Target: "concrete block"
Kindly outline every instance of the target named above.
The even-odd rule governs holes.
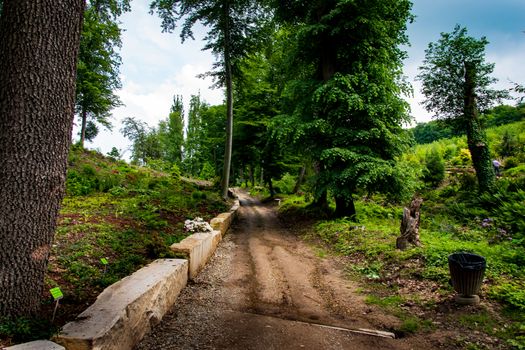
[[[65,350],[65,348],[64,347],[50,341],[44,340],[37,340],[39,341],[35,341],[16,345],[10,347],[2,348],[5,350]]]
[[[132,349],[154,325],[158,324],[162,318],[175,302],[180,292],[187,284],[188,270],[188,261],[179,259],[160,259],[137,271],[131,275],[108,287],[99,295],[95,303],[78,316],[76,320],[65,325],[59,335],[53,340],[71,350],[85,350],[89,349],[120,350]]]
[[[214,253],[217,246],[222,237],[220,231],[212,231],[214,232],[197,233],[190,235],[180,242],[174,244],[170,247],[172,251],[185,254],[189,260],[189,279],[194,279]]]

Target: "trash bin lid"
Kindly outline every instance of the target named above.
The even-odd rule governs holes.
[[[486,259],[482,256],[473,253],[463,252],[457,252],[449,255],[448,259],[449,263],[457,264],[464,269],[480,270],[486,268]]]

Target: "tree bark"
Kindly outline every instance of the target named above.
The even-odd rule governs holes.
[[[223,174],[221,186],[223,199],[228,200],[228,194],[230,171],[232,151],[233,123],[233,91],[232,74],[230,44],[230,37],[231,35],[229,25],[229,5],[226,3],[224,11],[225,30],[224,35],[224,59],[225,69],[226,91],[227,97],[226,101],[227,109],[226,132],[226,137],[224,161]]]
[[[344,197],[336,196],[335,197],[336,206],[335,215],[337,217],[345,217],[355,218],[356,212],[355,206],[354,203],[353,198],[348,199]]]
[[[84,6],[84,0],[5,0],[0,22],[0,135],[0,315],[11,317],[35,314],[39,309],[49,254],[54,234],[59,207],[63,197],[68,154],[71,142],[74,108],[76,66]]]
[[[297,180],[293,190],[293,193],[296,194],[298,193],[303,182],[306,170],[306,166],[304,165],[303,165],[300,170],[300,172]]]
[[[408,248],[409,244],[412,244],[416,246],[421,246],[419,235],[420,215],[420,208],[423,202],[422,198],[414,198],[411,203],[409,208],[404,208],[403,212],[403,216],[400,228],[400,235],[396,241],[396,249],[404,250]]]
[[[253,165],[251,164],[250,163],[248,167],[249,173],[249,179],[251,183],[251,187],[255,187],[255,181]]]
[[[483,128],[479,119],[476,103],[476,98],[475,89],[476,85],[475,80],[475,69],[473,64],[466,62],[464,63],[465,71],[465,83],[464,106],[465,116],[467,128],[467,141],[469,150],[471,154],[473,166],[475,170],[478,181],[479,191],[484,192],[488,191],[495,185],[495,175],[491,160],[490,154],[485,133]]]

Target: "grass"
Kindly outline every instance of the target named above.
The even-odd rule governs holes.
[[[440,140],[428,145],[418,145],[405,156],[416,166],[424,166],[425,155],[432,149],[438,149],[445,162],[447,171],[445,180],[435,189],[421,183],[419,193],[424,200],[421,212],[420,235],[422,247],[413,247],[405,251],[396,250],[396,245],[402,214],[402,205],[394,205],[381,196],[362,193],[356,203],[357,217],[353,220],[346,218],[334,219],[317,214],[309,205],[311,198],[285,194],[280,210],[283,216],[296,216],[290,221],[298,221],[305,217],[312,224],[305,237],[319,245],[323,251],[347,257],[349,275],[362,283],[367,302],[390,312],[400,319],[402,325],[396,330],[406,335],[429,329],[428,319],[414,319],[404,311],[408,303],[410,311],[432,315],[434,321],[455,325],[468,334],[457,342],[461,348],[493,349],[495,345],[473,337],[472,329],[487,337],[497,337],[506,348],[525,349],[525,191],[525,149],[521,140],[525,140],[525,120],[491,129],[487,132],[493,158],[498,159],[504,164],[503,174],[492,191],[480,195],[476,189],[476,181],[465,137]],[[452,299],[454,292],[449,282],[448,255],[459,251],[472,252],[484,256],[488,262],[485,278],[480,294],[487,310],[482,307],[467,309],[457,308]],[[452,318],[441,320],[439,314],[447,315]],[[505,138],[513,141],[505,146]]]
[[[481,291],[483,300],[498,309],[497,313],[475,310],[466,313],[453,309],[449,315],[459,315],[458,319],[446,321],[458,324],[459,329],[471,329],[489,336],[501,338],[510,347],[523,348],[525,323],[521,314],[525,309],[525,272],[523,268],[524,249],[510,240],[490,241],[490,228],[483,228],[480,221],[473,220],[467,224],[438,210],[436,206],[430,206],[431,214],[423,206],[420,235],[423,246],[402,251],[395,249],[401,217],[401,207],[389,206],[384,207],[373,201],[357,202],[358,220],[338,219],[320,220],[315,223],[307,238],[318,240],[326,250],[349,257],[348,272],[367,286],[366,302],[377,306],[399,318],[402,324],[394,331],[402,336],[433,330],[433,321],[413,316],[414,308],[425,313],[435,314],[438,307],[451,303],[452,289],[449,284],[448,255],[458,251],[474,252],[487,258],[486,279]],[[414,289],[400,288],[409,281],[415,281]],[[403,306],[407,303],[413,306],[408,311]],[[521,312],[504,314],[507,309]],[[463,345],[469,344],[468,338]]]

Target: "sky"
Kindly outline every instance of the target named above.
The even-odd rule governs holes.
[[[107,153],[115,146],[128,160],[130,142],[120,134],[122,118],[134,117],[146,122],[149,126],[156,126],[160,120],[167,118],[175,94],[183,96],[186,109],[191,95],[200,93],[202,98],[211,105],[222,103],[224,94],[221,89],[211,89],[211,79],[201,79],[196,76],[210,70],[215,59],[209,51],[202,51],[205,28],[197,27],[195,31],[195,41],[189,40],[182,44],[178,33],[162,33],[158,17],[149,14],[148,0],[132,0],[132,12],[124,14],[121,18],[123,31],[121,55],[123,64],[120,69],[122,88],[117,92],[124,105],[113,111],[113,131],[102,130],[94,141],[85,146]],[[511,88],[513,82],[525,83],[525,0],[413,0],[413,13],[416,17],[414,23],[408,24],[407,31],[411,45],[405,48],[409,56],[404,63],[404,72],[413,87],[414,95],[406,98],[410,104],[414,120],[418,122],[430,121],[431,115],[419,104],[424,98],[420,92],[421,84],[414,79],[424,58],[424,51],[430,42],[438,41],[441,32],[451,32],[456,24],[466,27],[469,35],[479,38],[483,36],[487,37],[489,44],[486,49],[486,62],[496,63],[493,75],[500,80],[495,87],[500,88]]]

